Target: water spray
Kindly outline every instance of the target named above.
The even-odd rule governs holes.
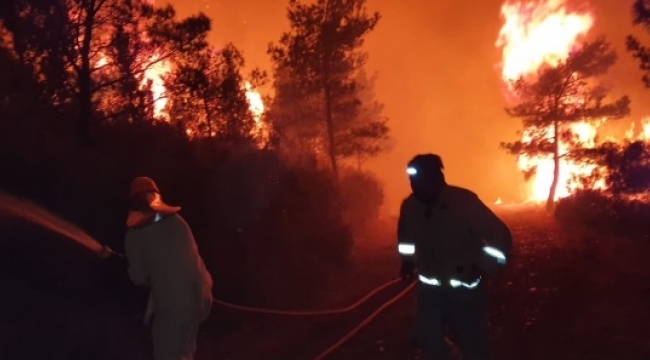
[[[94,253],[101,259],[106,259],[112,256],[124,256],[115,252],[107,246],[100,243],[92,237],[75,225],[51,213],[38,205],[2,192],[0,192],[0,215],[10,215],[25,220],[59,234],[81,245]]]

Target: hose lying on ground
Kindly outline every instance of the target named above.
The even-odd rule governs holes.
[[[314,360],[322,360],[333,353],[376,318],[380,314],[402,298],[415,287],[415,281],[406,288],[394,297],[382,305],[378,308],[371,314],[348,333],[344,336],[338,341],[316,357],[315,356]]]
[[[230,308],[243,311],[257,313],[274,315],[295,316],[319,316],[341,314],[354,310],[380,292],[393,285],[401,281],[401,279],[397,278],[386,283],[376,288],[355,303],[347,307],[339,309],[315,311],[290,311],[266,309],[257,308],[238,305],[216,299],[212,302]]]

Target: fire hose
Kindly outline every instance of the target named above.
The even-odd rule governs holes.
[[[393,285],[401,281],[401,279],[397,278],[386,283],[376,288],[355,303],[347,307],[339,309],[318,311],[306,311],[302,312],[294,311],[286,311],[256,308],[232,304],[221,300],[214,300],[215,303],[234,309],[250,312],[275,315],[298,316],[310,316],[331,315],[345,313],[354,310],[380,292]],[[406,288],[383,304],[336,342],[324,351],[314,358],[314,360],[322,360],[336,351],[370,323],[382,313],[409,293],[415,286],[415,282],[411,282]]]
[[[262,314],[286,316],[320,316],[341,314],[353,311],[379,293],[395,284],[402,282],[401,278],[396,278],[379,286],[354,303],[344,308],[328,310],[312,311],[290,311],[258,308],[239,305],[217,299],[212,300],[215,303],[233,309],[248,312]],[[314,358],[314,360],[322,360],[336,351],[386,310],[404,297],[414,288],[416,283],[412,282],[403,290],[380,306],[372,313],[336,342],[324,351]],[[123,254],[116,253],[107,248],[114,255],[124,257]]]
[[[101,244],[75,226],[55,216],[35,205],[21,200],[0,192],[0,211],[15,215],[68,237],[96,253],[99,258],[104,260],[112,257],[125,258],[124,254],[117,253],[105,245]],[[295,311],[286,311],[255,308],[232,304],[221,300],[215,300],[214,302],[224,306],[243,311],[275,315],[298,316],[315,316],[341,314],[351,311],[359,307],[378,293],[399,282],[401,279],[394,279],[378,287],[353,304],[345,308],[330,310],[301,312]],[[403,297],[414,287],[416,283],[412,283],[397,295],[382,305],[341,339],[314,359],[320,360],[331,354],[371,322],[380,314]],[[148,304],[147,312],[151,311]]]
[[[230,308],[243,311],[257,313],[273,315],[294,316],[315,316],[332,315],[346,313],[354,310],[373,297],[387,288],[401,281],[401,279],[397,278],[386,283],[376,288],[359,300],[348,307],[330,310],[312,311],[289,311],[265,309],[243,306],[234,304],[216,299],[215,298],[214,303]]]
[[[415,282],[412,282],[410,285],[394,297],[382,305],[378,308],[371,314],[354,328],[339,340],[331,346],[316,357],[315,356],[314,360],[322,360],[333,353],[337,350],[371,322],[378,316],[391,306],[402,298],[415,287]]]

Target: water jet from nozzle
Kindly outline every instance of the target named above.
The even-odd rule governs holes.
[[[74,224],[68,222],[37,205],[27,201],[2,192],[0,192],[0,215],[10,215],[25,220],[59,234],[83,246],[99,256],[101,258],[108,258],[107,254],[113,254],[113,251],[101,244]]]

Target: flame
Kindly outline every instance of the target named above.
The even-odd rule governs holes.
[[[571,51],[575,49],[582,37],[586,35],[594,24],[594,18],[591,13],[576,11],[569,8],[564,0],[542,0],[523,2],[507,2],[502,5],[501,12],[504,23],[500,31],[496,46],[502,48],[502,80],[508,84],[519,78],[535,76],[539,68],[545,65],[554,66],[567,58]],[[548,198],[554,174],[554,162],[552,156],[531,156],[521,155],[518,160],[518,165],[521,170],[536,169],[530,184],[529,201],[541,202]],[[575,163],[565,158],[561,159],[559,179],[555,200],[567,196],[581,186],[575,177],[591,174],[596,169],[594,165]],[[571,132],[579,143],[584,147],[594,147],[598,125],[581,122],[571,126]],[[524,143],[531,142],[531,128],[523,133],[522,139]],[[568,145],[560,143],[560,154],[564,154],[569,150]],[[550,127],[545,130],[547,138],[552,138],[554,130]],[[602,179],[597,181],[595,187],[604,187],[606,183]]]
[[[167,87],[166,89],[164,78],[172,72],[171,62],[164,59],[160,60],[160,53],[155,52],[148,58],[149,64],[145,65],[143,77],[140,84],[140,90],[148,89],[152,93],[153,103],[153,117],[158,120],[170,121],[169,114],[165,111],[169,100],[167,96]],[[143,0],[144,3],[153,6],[155,5],[155,0]],[[147,34],[142,34],[142,40],[148,40]]]
[[[159,55],[155,54],[149,57],[147,64],[143,64],[143,67],[140,82],[140,90],[147,90],[151,91],[151,97],[153,102],[152,107],[154,119],[159,120],[170,121],[169,115],[166,110],[167,104],[169,100],[167,96],[167,89],[165,83],[164,78],[171,73],[172,69],[171,63],[166,60],[160,60]],[[107,55],[101,55],[93,67],[99,69],[110,65],[112,61]]]
[[[593,25],[594,19],[590,13],[583,13],[570,11],[565,4],[565,0],[541,0],[528,2],[506,2],[501,9],[501,15],[504,20],[504,24],[500,31],[496,46],[503,49],[503,55],[502,74],[505,81],[515,80],[522,76],[533,74],[544,64],[554,66],[566,58],[582,36],[586,35]]]
[[[252,113],[255,119],[256,124],[260,125],[261,121],[261,117],[265,110],[265,106],[261,95],[258,91],[254,89],[249,81],[245,82],[246,97],[249,103],[251,113]]]
[[[535,169],[535,174],[531,180],[529,201],[540,202],[547,200],[553,179],[554,171],[554,162],[552,156],[538,156],[532,157],[523,155],[518,158],[518,167],[523,170]],[[578,177],[591,175],[596,169],[596,165],[577,162],[567,159],[561,159],[560,170],[557,190],[555,196],[556,200],[570,195],[582,186]],[[570,125],[570,130],[582,148],[592,148],[596,146],[596,137],[599,124],[591,124],[584,122],[581,122]],[[606,189],[605,179],[599,177],[593,185],[593,189]],[[560,143],[560,156],[566,154],[569,150],[568,144]],[[552,138],[552,128],[545,129],[547,138]],[[523,141],[530,141],[529,131],[524,132]]]
[[[637,139],[645,140],[646,141],[650,140],[650,117],[645,117],[647,118],[642,119],[641,124],[642,122],[642,130],[640,134],[638,135]]]
[[[165,84],[164,77],[170,74],[172,70],[170,61],[164,60],[160,60],[159,55],[155,54],[150,59],[151,66],[146,69],[141,84],[141,89],[145,89],[149,86],[153,96],[153,114],[155,119],[169,121],[169,115],[165,110],[167,106],[168,100],[166,95],[167,91]]]
[[[636,131],[636,122],[631,122],[629,129],[625,133],[625,140],[632,142],[635,141],[646,141],[646,142],[650,141],[650,116],[645,117],[640,120],[641,127],[640,131]],[[616,139],[607,138],[607,140],[616,142]]]
[[[269,134],[268,125],[262,121],[262,117],[265,111],[265,105],[261,94],[253,87],[249,81],[246,81],[244,85],[246,98],[249,104],[249,108],[255,120],[256,126],[253,132],[257,139],[260,145],[265,144],[269,138]]]

